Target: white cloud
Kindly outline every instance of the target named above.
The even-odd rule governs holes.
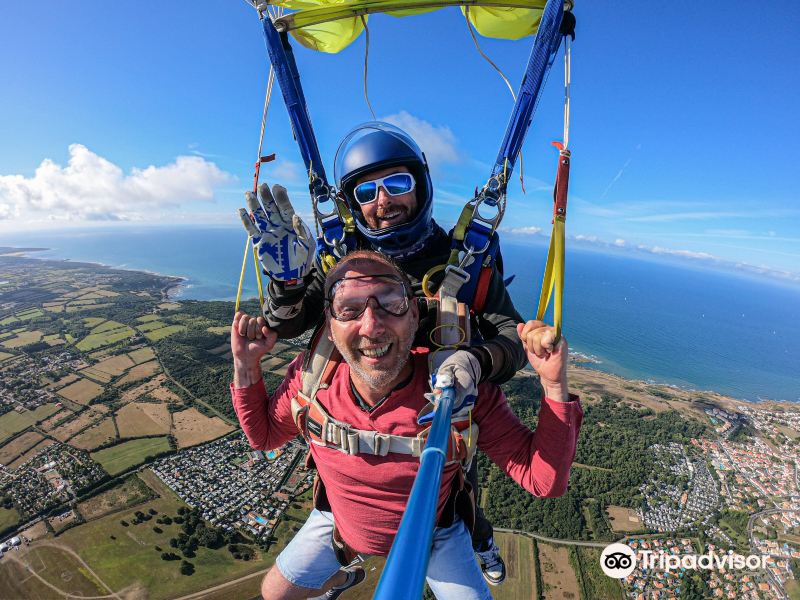
[[[597,242],[599,241],[597,237],[598,236],[591,235],[587,236],[582,234],[577,234],[579,235],[574,236],[574,239],[580,241]]]
[[[425,154],[432,171],[438,171],[446,164],[460,163],[464,158],[457,147],[457,142],[455,136],[448,126],[436,126],[405,111],[401,112],[383,118],[383,120],[392,124],[406,131],[417,143]]]
[[[501,232],[502,231],[512,234],[523,235],[534,235],[539,234],[543,231],[540,227],[530,226],[525,227],[509,228],[501,228]]]
[[[613,243],[615,246],[620,247],[624,247],[626,246],[626,242],[624,239],[618,238]]]
[[[651,248],[639,247],[654,254],[671,255],[679,256],[687,258],[707,260],[716,260],[716,257],[708,253],[685,250],[673,249],[656,246]]]
[[[233,181],[234,177],[222,170],[215,164],[197,156],[178,156],[173,163],[162,166],[133,167],[128,175],[118,166],[80,144],[71,144],[67,166],[63,167],[50,159],[44,159],[30,179],[21,175],[0,175],[0,218],[8,219],[34,213],[52,220],[139,220],[147,217],[154,209],[176,207],[189,202],[214,200],[215,193],[221,185]]]

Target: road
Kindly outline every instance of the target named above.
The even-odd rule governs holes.
[[[496,531],[507,533],[511,533],[525,536],[530,538],[549,543],[566,545],[583,546],[589,547],[604,548],[614,542],[599,542],[578,540],[562,539],[552,538],[529,532],[520,530],[502,528],[498,527],[494,527],[495,532]]]
[[[756,554],[756,549],[755,540],[753,534],[754,521],[762,516],[779,513],[791,513],[800,512],[800,509],[785,509],[775,508],[752,514],[749,519],[747,530],[751,553]],[[788,596],[774,576],[769,570],[766,570],[767,577],[775,589],[779,591],[780,596],[779,600],[790,600]]]

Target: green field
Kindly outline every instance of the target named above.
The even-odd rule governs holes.
[[[195,557],[188,559],[197,569],[192,576],[180,575],[180,561],[163,561],[155,545],[170,552],[169,539],[178,536],[181,530],[179,525],[156,525],[155,519],[136,525],[122,526],[120,521],[124,519],[129,523],[134,510],[146,512],[152,507],[160,514],[174,516],[183,503],[148,470],[140,474],[162,497],[130,509],[106,516],[70,530],[58,537],[60,541],[74,548],[103,581],[116,591],[135,585],[140,585],[147,589],[147,597],[156,600],[177,597],[271,567],[278,550],[275,546],[265,557],[251,561],[236,561],[225,547],[214,551],[200,546]],[[153,525],[164,530],[159,534],[153,531]]]
[[[8,316],[0,321],[0,326],[8,325],[19,321],[17,318],[13,316]]]
[[[0,418],[0,441],[2,441],[18,432],[22,431],[36,422],[42,420],[58,411],[60,409],[53,403],[43,405],[32,411],[24,411],[21,413],[14,411],[7,413]]]
[[[36,548],[32,548],[25,559],[45,581],[61,590],[77,597],[106,595],[108,591],[104,586],[88,573],[78,559],[73,555],[58,548],[47,546],[43,546]],[[64,578],[63,573],[70,574]]]
[[[16,524],[19,520],[20,516],[18,512],[14,509],[7,509],[0,507],[0,532],[6,528]]]
[[[533,555],[532,540],[521,535],[496,532],[494,538],[501,550],[501,554],[506,564],[507,572],[506,580],[502,585],[492,589],[493,599],[498,600],[515,600],[519,598],[533,598],[535,590],[535,569],[533,563]]]
[[[82,351],[89,351],[123,340],[128,337],[135,335],[135,331],[129,327],[113,321],[108,321],[94,328],[89,335],[76,344],[76,348]]]
[[[163,321],[155,320],[151,320],[136,326],[139,331],[143,332],[147,332],[163,328],[167,326]]]
[[[136,320],[139,322],[144,323],[157,320],[159,319],[159,316],[154,314],[148,314],[137,318]]]
[[[178,332],[185,331],[186,327],[182,325],[171,325],[163,328],[151,331],[144,333],[145,337],[152,341],[157,341],[167,337],[173,334]]]
[[[153,456],[170,449],[166,436],[155,438],[146,438],[129,441],[90,454],[93,460],[100,463],[109,474],[114,475],[122,472],[131,467],[142,463],[147,456]]]
[[[576,549],[580,559],[580,566],[583,579],[585,583],[589,598],[600,600],[623,600],[624,596],[623,589],[618,580],[610,578],[603,573],[600,567],[600,556],[601,550],[596,548],[580,547]]]
[[[44,316],[44,312],[40,309],[34,308],[16,314],[16,317],[21,321],[25,321]]]

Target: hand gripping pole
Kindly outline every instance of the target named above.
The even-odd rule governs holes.
[[[455,395],[452,381],[444,381],[448,374],[437,378],[437,384],[442,386],[437,402],[433,420],[425,446],[420,459],[420,466],[402,519],[381,577],[372,600],[416,599],[422,596],[431,550],[442,476],[451,434],[451,419]],[[440,293],[440,337],[443,345],[456,345],[461,337],[458,318],[458,303],[454,295],[447,294],[448,289],[441,289]],[[437,367],[447,355],[451,350],[443,350],[437,353]]]

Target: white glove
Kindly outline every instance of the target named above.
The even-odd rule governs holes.
[[[452,421],[461,421],[468,417],[469,412],[474,406],[477,396],[477,386],[481,376],[481,369],[478,359],[472,354],[465,350],[457,350],[443,361],[431,378],[431,387],[441,389],[444,385],[452,382],[455,393],[455,398],[452,416]],[[418,418],[418,423],[422,424],[432,421],[436,400],[436,393],[430,393],[425,395],[431,403],[420,412]]]
[[[284,282],[303,279],[311,270],[315,255],[315,244],[310,230],[298,215],[296,215],[285,188],[276,184],[271,193],[268,186],[265,182],[259,187],[260,203],[252,192],[246,192],[245,196],[250,215],[246,209],[239,209],[240,217],[256,248],[261,263],[266,273],[272,280]]]

